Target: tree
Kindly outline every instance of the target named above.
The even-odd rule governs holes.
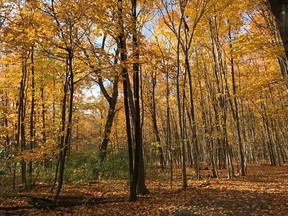
[[[75,86],[75,84],[82,79],[76,80],[75,57],[78,54],[80,45],[85,34],[85,32],[89,30],[89,22],[85,21],[91,14],[88,9],[92,10],[88,3],[84,8],[80,6],[81,2],[75,2],[71,1],[65,2],[51,0],[51,3],[44,3],[43,14],[50,22],[50,27],[54,30],[51,35],[44,34],[40,35],[48,41],[48,43],[53,44],[57,51],[60,57],[65,63],[64,67],[63,86],[63,95],[61,105],[61,125],[58,148],[59,152],[58,163],[55,175],[55,181],[57,177],[58,183],[54,201],[57,201],[63,184],[65,163],[67,152],[71,147],[71,141],[73,113]],[[68,11],[65,9],[68,7],[75,7],[74,10]]]
[[[269,1],[272,10],[276,16],[276,21],[270,16],[268,6],[261,1],[223,0],[161,0],[157,1],[139,0],[109,0],[105,1],[75,0],[28,1],[17,0],[12,1],[1,1],[0,26],[0,160],[5,166],[14,190],[21,190],[33,185],[38,178],[44,181],[47,176],[39,170],[54,174],[57,189],[55,197],[56,202],[66,178],[78,174],[78,169],[67,169],[66,165],[72,166],[74,157],[82,157],[83,151],[93,164],[87,176],[106,178],[102,173],[120,171],[115,169],[105,170],[112,160],[114,167],[118,167],[114,160],[123,149],[128,150],[129,158],[121,156],[124,165],[129,160],[130,201],[137,201],[137,194],[146,194],[144,162],[161,170],[161,174],[167,172],[166,168],[170,165],[170,182],[172,186],[174,167],[182,168],[182,189],[188,188],[188,173],[195,172],[195,179],[202,179],[201,165],[209,166],[210,176],[217,177],[219,169],[227,169],[228,178],[246,174],[246,163],[266,163],[274,166],[282,164],[288,160],[287,141],[288,137],[287,126],[287,63],[281,39],[285,46],[286,17],[287,7],[285,1]],[[239,171],[234,173],[234,163],[239,163]],[[276,30],[276,22],[283,30],[279,34]]]
[[[275,16],[276,22],[279,29],[280,34],[282,39],[286,55],[286,58],[288,58],[288,40],[287,36],[288,32],[288,21],[287,17],[288,9],[288,5],[287,1],[283,0],[268,0],[269,4],[270,2],[271,10],[272,14]]]

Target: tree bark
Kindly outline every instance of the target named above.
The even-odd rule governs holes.
[[[73,52],[72,48],[67,48],[67,52],[68,52],[67,56],[66,71],[67,69],[64,87],[64,94],[62,104],[62,121],[61,140],[59,146],[59,166],[58,183],[56,192],[54,200],[56,202],[58,199],[63,184],[64,176],[65,161],[68,148],[70,147],[71,136],[72,130],[72,125],[73,107],[74,87],[74,83],[73,60]],[[66,121],[66,111],[67,107],[66,104],[66,100],[69,95],[68,104],[68,118]]]
[[[288,2],[285,0],[269,0],[271,11],[274,16],[276,20],[277,25],[279,29],[280,35],[283,42],[284,50],[285,48],[286,59],[288,59],[288,17]]]
[[[163,150],[162,146],[158,127],[157,123],[156,108],[155,90],[156,86],[156,73],[158,72],[152,72],[152,81],[151,79],[152,85],[151,102],[151,111],[152,123],[156,139],[158,152],[159,156],[159,160],[161,169],[164,170],[165,166],[163,151]]]
[[[21,79],[19,92],[18,109],[18,118],[17,129],[17,133],[16,137],[17,145],[21,152],[25,150],[26,148],[25,126],[25,114],[26,110],[25,99],[25,94],[27,78],[27,61],[28,57],[24,56],[22,62],[22,74]],[[27,187],[26,170],[26,164],[24,160],[21,160],[21,177],[22,187]]]
[[[133,65],[133,83],[135,111],[135,119],[134,123],[135,133],[135,158],[134,173],[134,178],[135,188],[138,183],[138,190],[141,189],[140,193],[144,194],[148,192],[145,184],[145,180],[141,179],[142,186],[138,181],[140,172],[142,173],[141,177],[144,178],[143,148],[142,143],[142,134],[141,121],[140,98],[140,68],[139,61],[140,57],[139,48],[139,41],[137,27],[137,0],[131,0],[132,17],[132,21],[133,25],[132,30],[133,56],[134,60]],[[137,197],[131,197],[131,201],[136,201]]]
[[[240,125],[239,114],[238,107],[238,103],[236,95],[236,85],[235,76],[234,63],[233,52],[232,37],[231,28],[229,24],[229,34],[231,55],[230,60],[231,67],[232,85],[234,99],[234,103],[235,111],[233,114],[236,126],[238,143],[239,165],[240,166],[239,168],[240,174],[241,176],[245,176],[246,175],[245,160],[243,148],[242,137],[241,138]],[[227,88],[228,95],[229,93],[227,79],[225,79]],[[233,108],[232,106],[232,102],[231,104],[231,108]]]
[[[34,47],[32,47],[30,59],[31,59],[31,90],[32,92],[31,97],[31,101],[30,120],[30,142],[29,149],[32,153],[34,146],[35,148],[35,126],[34,122],[35,108],[35,79],[34,60]],[[28,184],[30,188],[33,186],[33,180],[32,176],[33,174],[33,170],[32,161],[29,161],[29,184]]]
[[[118,36],[118,48],[119,50],[122,67],[123,87],[124,101],[125,115],[126,125],[127,141],[128,145],[129,167],[129,173],[130,189],[129,200],[132,201],[136,201],[137,197],[136,190],[136,185],[133,173],[133,148],[132,137],[130,121],[129,97],[129,88],[129,81],[128,70],[126,64],[127,59],[127,55],[126,40],[124,28],[123,17],[122,12],[123,14],[123,4],[122,0],[118,0],[118,22],[120,30],[121,30],[119,35]]]

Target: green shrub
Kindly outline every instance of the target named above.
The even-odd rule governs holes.
[[[153,180],[162,180],[164,181],[170,178],[169,170],[161,170],[161,168],[153,163],[145,163],[146,179]]]
[[[13,192],[13,179],[11,165],[10,163],[7,163],[7,161],[0,161],[0,163],[3,162],[3,166],[0,169],[0,195],[2,195],[9,194]]]
[[[102,164],[99,160],[99,152],[94,152],[82,151],[73,153],[67,158],[65,170],[65,182],[78,182],[76,183],[84,182],[88,182],[92,180],[99,179],[127,179],[128,175],[128,157],[126,151],[122,151],[112,156],[108,156],[106,160]]]
[[[101,164],[99,172],[99,176],[100,178],[109,179],[128,179],[129,166],[128,159],[128,153],[126,149],[124,150],[118,152],[118,153],[111,156],[108,156],[106,160]]]
[[[64,177],[66,182],[85,182],[90,180],[94,178],[95,177],[93,171],[97,166],[98,164],[97,154],[89,152],[83,152],[85,151],[82,152],[76,152],[67,157],[65,169],[65,173]]]

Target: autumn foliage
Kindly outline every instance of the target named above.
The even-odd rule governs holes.
[[[77,189],[77,196],[88,196],[87,183],[109,181],[116,186],[108,191],[118,197],[130,190],[129,201],[137,200],[136,190],[144,197],[152,188],[152,192],[147,199],[154,199],[156,195],[166,200],[171,191],[180,196],[195,196],[195,211],[205,211],[196,207],[200,201],[193,192],[175,192],[176,188],[194,190],[202,199],[204,195],[219,197],[214,190],[198,189],[199,181],[210,181],[205,186],[222,184],[233,185],[241,191],[245,181],[257,179],[258,172],[267,180],[269,175],[263,172],[264,165],[284,166],[280,168],[270,167],[279,181],[278,171],[287,168],[288,152],[288,98],[287,61],[279,28],[279,21],[271,15],[269,2],[252,0],[152,0],[98,0],[6,1],[1,1],[0,32],[0,164],[1,189],[4,195],[31,191],[36,196],[35,186],[43,185],[54,194],[53,205],[60,206],[62,185],[66,192],[76,184],[83,184],[83,194]],[[205,212],[221,212],[211,197],[211,208]],[[254,212],[267,204],[263,203],[249,204]],[[253,199],[251,192],[245,191],[238,197],[241,203],[246,195]],[[227,196],[232,195],[221,188],[212,188]],[[160,209],[155,214],[174,212],[166,208]],[[157,184],[166,190],[157,193]],[[125,187],[127,180],[129,186],[123,190],[116,187]],[[269,215],[271,209],[261,210]],[[98,192],[109,193],[97,187]],[[226,206],[232,204],[222,200]],[[262,196],[257,188],[257,196]],[[140,197],[140,203],[146,201]],[[249,164],[254,164],[250,171]],[[230,180],[223,180],[224,176]],[[226,209],[224,213],[231,213]]]

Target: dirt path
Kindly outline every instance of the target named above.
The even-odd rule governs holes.
[[[148,196],[142,197],[135,203],[130,203],[126,201],[116,202],[112,202],[88,205],[84,205],[66,208],[57,208],[53,210],[23,209],[25,210],[4,212],[0,210],[0,214],[10,213],[13,215],[105,215],[147,215],[151,216],[158,215],[175,215],[179,216],[200,215],[235,215],[244,216],[251,215],[288,215],[288,165],[275,167],[260,165],[250,165],[248,168],[249,175],[245,177],[238,177],[232,180],[227,180],[223,174],[221,178],[217,179],[213,179],[206,185],[204,180],[200,182],[189,180],[189,189],[185,191],[180,190],[180,185],[174,185],[172,189],[163,179],[161,183],[147,182],[151,192]],[[112,182],[78,186],[65,186],[63,193],[72,196],[99,197],[103,195],[106,197],[120,197],[127,196],[128,188],[124,181]],[[23,197],[6,199],[0,199],[0,207],[26,205],[28,200]],[[35,189],[32,195],[50,196],[46,187]]]

